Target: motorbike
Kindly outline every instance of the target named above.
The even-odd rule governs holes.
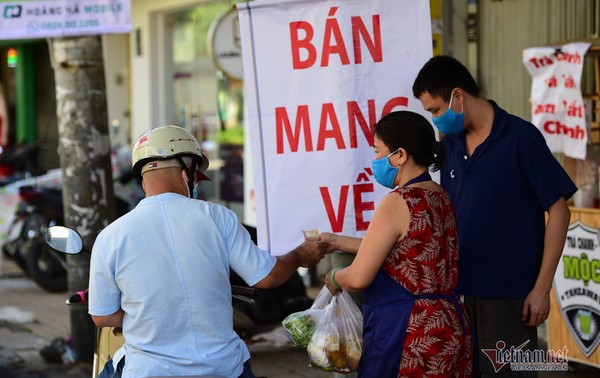
[[[17,145],[13,145],[0,152],[0,187],[5,186],[13,182],[29,177],[35,176],[38,172],[38,157],[42,143],[40,140],[39,141],[25,145],[21,144]]]
[[[314,301],[308,297],[305,282],[297,270],[285,283],[275,288],[265,289],[255,289],[254,300],[253,302],[244,301],[234,297],[233,303],[234,315],[234,329],[242,339],[250,339],[256,334],[272,330],[276,326],[281,325],[281,321],[288,315],[292,313],[308,309]],[[234,285],[242,287],[247,287],[246,283],[233,271],[230,271],[230,282]],[[257,242],[257,232],[255,227],[245,224],[243,224],[255,245]]]
[[[47,187],[23,186],[19,188],[20,201],[13,221],[9,229],[7,241],[2,247],[2,251],[6,257],[10,258],[40,286],[45,289],[52,292],[67,291],[67,266],[64,254],[57,253],[45,247],[42,236],[45,229],[49,226],[63,223],[62,193],[60,189]]]
[[[61,188],[25,185],[18,188],[18,193],[20,200],[13,220],[10,226],[7,239],[2,248],[3,255],[12,260],[43,289],[52,292],[63,292],[67,290],[67,267],[65,255],[45,247],[43,239],[44,231],[50,226],[64,224],[62,190]],[[117,216],[123,215],[129,210],[130,204],[122,198],[115,196]]]
[[[279,325],[284,318],[293,312],[300,311],[307,309],[312,305],[312,300],[307,295],[303,280],[297,271],[286,283],[276,288],[270,289],[260,289],[249,287],[235,272],[231,271],[231,283],[234,331],[243,339],[247,339],[256,334],[270,330]],[[124,340],[121,327],[96,327],[93,367],[93,378],[97,377],[106,363],[123,344]],[[62,226],[51,226],[44,231],[44,240],[47,246],[54,251],[63,254],[77,254],[90,251],[84,248],[82,237],[73,229]],[[66,304],[86,304],[88,297],[88,289],[75,293],[66,300]],[[256,228],[244,224],[254,241],[256,241]],[[204,376],[201,378],[220,378],[213,376]]]

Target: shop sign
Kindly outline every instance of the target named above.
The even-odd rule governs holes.
[[[59,0],[37,1],[16,1],[6,2],[0,0],[0,40],[30,39],[89,35],[129,33],[131,29],[131,17],[130,0]]]
[[[526,48],[523,52],[523,63],[532,77],[531,95],[532,115],[531,121],[542,133],[551,151],[564,154],[575,159],[585,159],[587,148],[588,132],[586,124],[583,98],[580,85],[585,54],[589,47],[590,43],[571,43],[562,46]]]
[[[600,244],[599,231],[577,221],[569,226],[567,238],[554,280],[554,290],[558,305],[565,323],[577,345],[587,358],[592,354],[600,342]]]
[[[234,8],[226,12],[216,19],[211,25],[208,35],[208,52],[217,68],[230,78],[241,80],[243,76],[242,51],[238,14]]]

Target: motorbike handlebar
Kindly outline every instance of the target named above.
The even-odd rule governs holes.
[[[71,304],[80,303],[84,303],[88,301],[88,288],[83,291],[77,292],[72,295],[66,300],[66,304],[70,305]]]
[[[256,294],[256,289],[251,287],[246,287],[235,285],[231,285],[232,295],[236,297],[240,296],[247,297],[251,300]],[[87,290],[75,293],[66,300],[66,304],[85,303],[88,299],[88,288]]]
[[[235,285],[231,285],[232,293],[232,295],[244,296],[252,298],[252,297],[256,296],[256,289],[252,287],[246,287]]]

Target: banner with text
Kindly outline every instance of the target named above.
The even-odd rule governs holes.
[[[600,243],[599,230],[589,226],[578,220],[569,225],[563,252],[554,277],[553,286],[556,301],[568,330],[580,349],[586,357],[590,357],[600,343],[600,272]]]
[[[580,85],[585,53],[589,49],[590,43],[571,43],[558,47],[537,47],[525,49],[523,53],[523,61],[532,78],[531,96],[532,114],[532,123],[540,129],[544,136],[551,151],[563,153],[567,156],[578,159],[585,159],[588,136],[585,117],[584,105]]]
[[[45,38],[105,34],[129,33],[131,29],[131,17],[130,0],[50,0],[48,1],[22,1],[0,2],[0,40],[7,40]]]
[[[245,99],[251,140],[259,246],[276,255],[285,253],[303,241],[302,231],[314,229],[354,236],[363,236],[378,201],[389,191],[374,181],[370,163],[374,157],[372,127],[381,116],[395,110],[412,110],[430,118],[412,94],[412,84],[419,70],[432,55],[432,35],[428,0],[308,0],[288,1],[261,0],[238,4],[244,71]]]

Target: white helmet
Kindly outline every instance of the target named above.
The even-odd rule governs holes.
[[[204,155],[198,142],[194,136],[182,127],[171,125],[166,125],[149,130],[142,135],[136,142],[133,148],[132,157],[132,170],[134,175],[139,176],[146,171],[163,168],[177,166],[182,166],[189,174],[188,169],[191,165],[199,176],[201,180],[211,180],[203,173],[207,170],[209,163],[208,158]],[[190,184],[195,180],[191,179]]]

